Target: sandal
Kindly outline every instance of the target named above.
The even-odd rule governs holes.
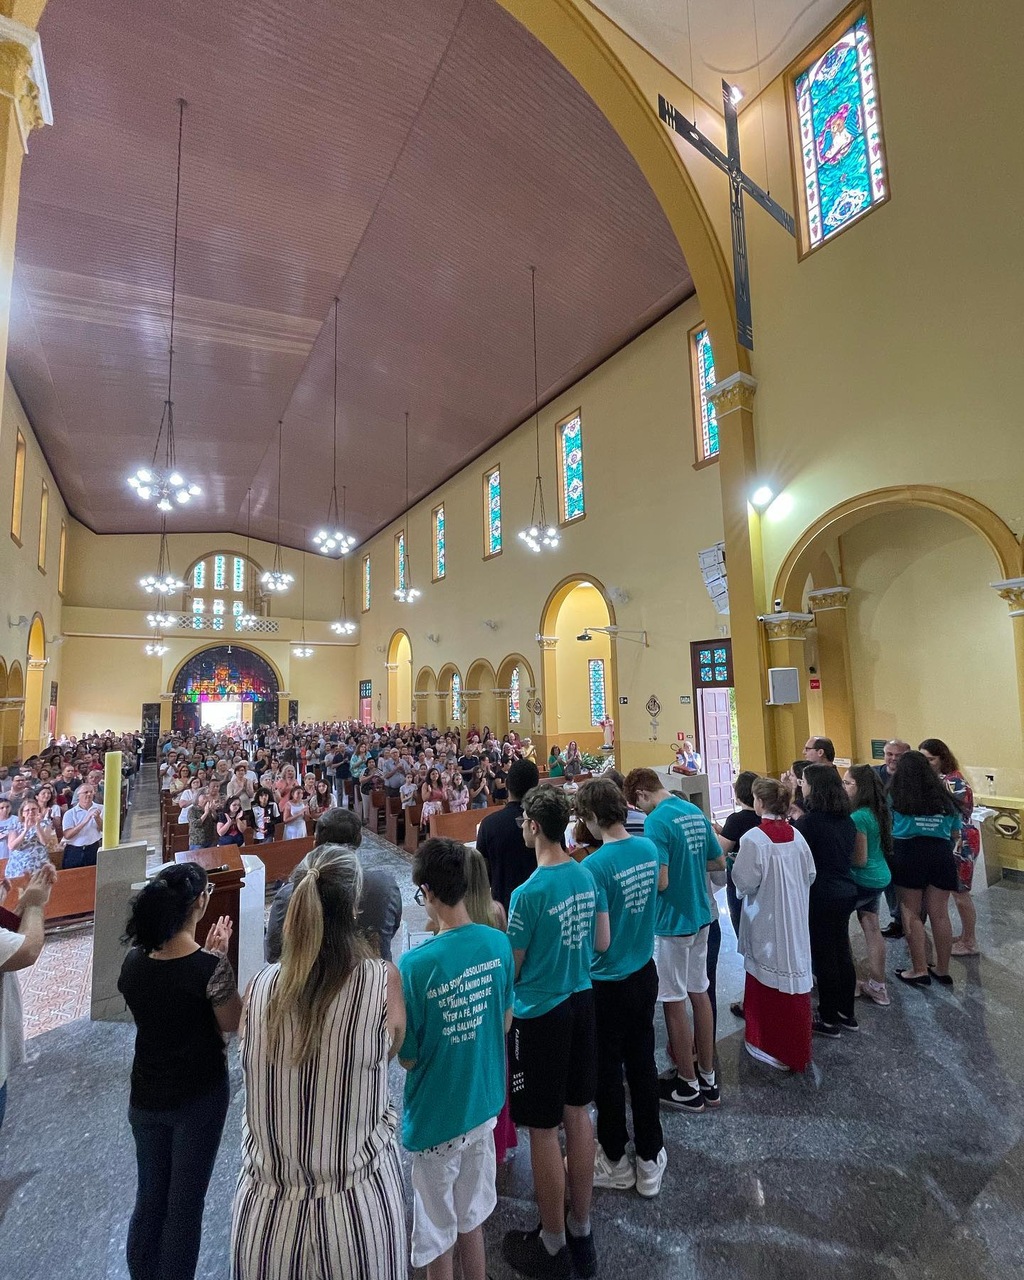
[[[908,971],[902,970],[896,972],[896,977],[902,982],[908,985],[921,987],[925,987],[931,985],[932,978],[929,974],[914,976],[905,976]]]
[[[742,1020],[745,1020],[745,1015],[744,1006],[739,1002],[733,1002],[730,1006],[730,1012],[736,1017]]]
[[[954,981],[951,975],[939,975],[932,966],[929,966],[929,974],[935,981],[944,986],[954,986]]]

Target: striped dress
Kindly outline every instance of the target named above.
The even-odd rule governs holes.
[[[287,1022],[276,1052],[270,1052],[266,1010],[280,972],[279,964],[261,971],[252,984],[240,1055],[247,1089],[241,1167],[233,1208],[231,1277],[237,1280],[400,1280],[407,1275],[405,1208],[394,1112],[387,1091],[387,977],[381,960],[365,960],[353,972],[328,1010],[318,1052],[299,1068],[290,1063],[290,1049],[297,1035]]]

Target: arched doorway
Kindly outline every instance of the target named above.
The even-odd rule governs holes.
[[[280,679],[268,659],[251,649],[234,643],[202,649],[184,660],[172,678],[170,691],[173,696],[172,726],[176,732],[193,733],[205,725],[215,730],[248,721],[256,727],[277,722]]]
[[[466,678],[466,719],[468,731],[472,731],[474,725],[481,734],[486,726],[493,732],[498,732],[498,701],[496,691],[496,676],[493,668],[489,661],[477,658],[469,667]]]
[[[498,728],[502,735],[514,731],[524,737],[533,735],[536,730],[532,709],[536,690],[535,680],[532,667],[521,654],[510,654],[498,666],[497,681],[499,703],[497,712]]]
[[[414,697],[415,713],[415,721],[418,726],[427,727],[436,721],[436,700],[437,678],[431,666],[422,667],[416,676]]]
[[[387,710],[387,720],[391,723],[405,724],[414,718],[412,694],[412,650],[410,637],[406,631],[398,630],[393,634],[389,643],[387,658],[388,691]]]
[[[438,675],[436,692],[437,710],[436,722],[439,728],[461,728],[465,717],[465,701],[463,697],[464,686],[460,672],[454,664],[449,663],[442,668]]]
[[[25,684],[24,735],[21,752],[23,759],[38,753],[46,744],[45,731],[43,726],[45,677],[47,664],[45,631],[42,617],[37,613],[33,618],[29,633],[28,646],[28,666]]]
[[[2,763],[8,764],[19,756],[24,708],[24,678],[20,663],[14,661],[7,674],[7,691],[2,713],[2,738],[3,746]]]
[[[596,752],[603,742],[602,719],[614,717],[617,683],[617,655],[611,637],[605,629],[615,626],[614,610],[603,585],[594,578],[575,575],[560,582],[549,596],[541,617],[542,683],[542,736],[545,753],[556,743],[564,749],[569,740],[575,739],[582,750]]]

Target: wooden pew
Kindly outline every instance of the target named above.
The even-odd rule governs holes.
[[[414,854],[420,842],[419,830],[422,819],[422,802],[417,801],[415,805],[405,810],[405,827],[402,846],[407,853]]]
[[[306,837],[288,840],[246,843],[244,847],[246,852],[250,852],[264,863],[266,882],[268,886],[273,882],[287,880],[296,866],[314,847],[314,840],[310,833]]]
[[[503,809],[503,805],[468,810],[460,813],[435,814],[430,817],[430,836],[448,837],[466,843],[475,843],[477,827],[486,817]]]
[[[92,915],[95,907],[96,881],[95,867],[81,867],[58,871],[56,881],[44,912],[44,921],[49,921]],[[12,882],[12,889],[3,904],[12,910],[18,900],[19,890],[27,885],[30,877],[25,875]],[[6,859],[0,862],[0,880],[6,870]]]
[[[403,843],[405,832],[405,812],[402,807],[400,795],[389,795],[386,815],[385,832],[385,838],[394,845],[399,846]]]
[[[370,817],[368,828],[375,834],[382,835],[382,829],[386,829],[386,814],[388,802],[388,795],[384,788],[373,790],[370,794],[370,803],[369,807]]]

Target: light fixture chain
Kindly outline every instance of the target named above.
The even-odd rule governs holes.
[[[185,98],[179,98],[179,129],[178,133],[174,227],[172,257],[172,280],[169,337],[169,353],[167,399],[168,405],[167,466],[171,468],[174,464],[173,429],[171,413],[175,323],[176,315],[176,280],[178,253],[183,132],[183,120],[186,103]]]

